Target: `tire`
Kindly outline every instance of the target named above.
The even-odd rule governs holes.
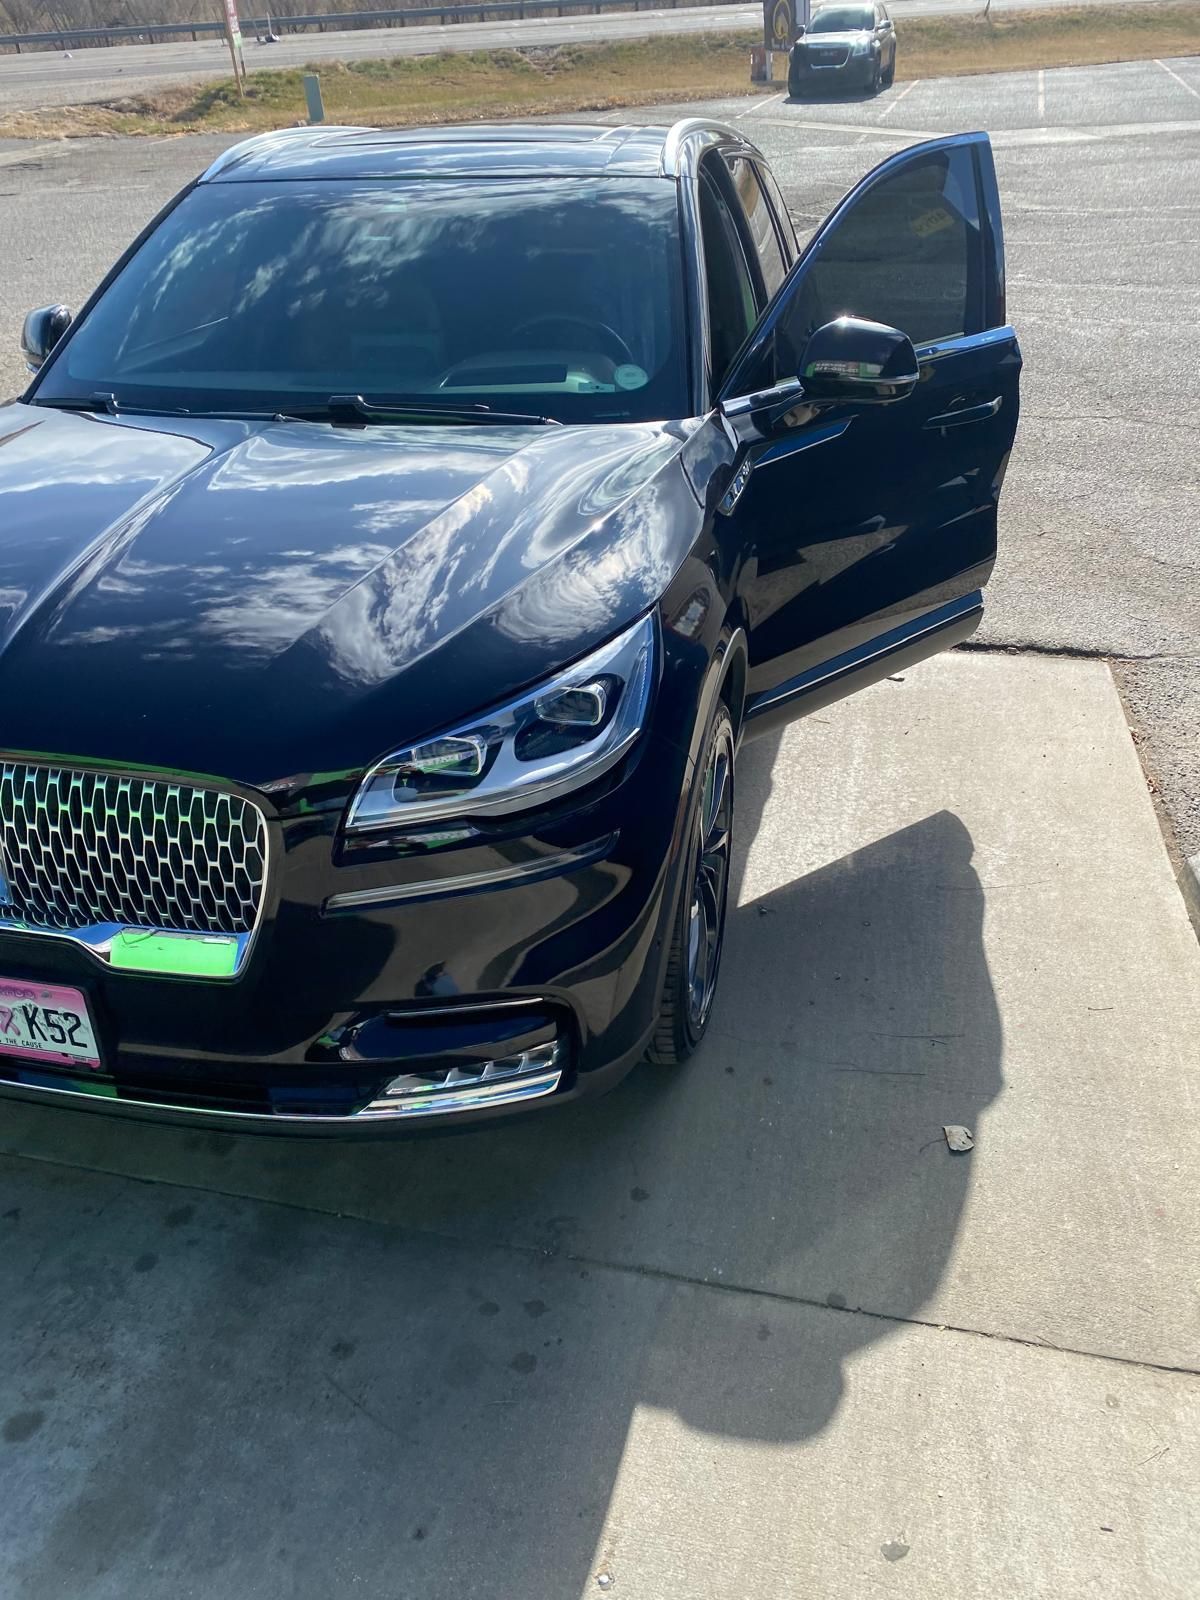
[[[894,84],[896,65],[895,53],[893,52],[888,68],[882,80],[884,88],[889,88]]]
[[[702,751],[697,799],[689,827],[688,847],[655,1033],[647,1053],[649,1061],[663,1065],[680,1065],[696,1051],[706,1032],[718,978],[726,918],[734,811],[735,736],[728,708],[722,700],[713,715]]]
[[[883,81],[882,68],[881,60],[875,63],[874,71],[869,86],[869,92],[873,95],[878,95],[881,89]]]

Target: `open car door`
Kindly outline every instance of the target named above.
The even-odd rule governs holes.
[[[998,499],[1018,419],[1019,345],[1006,321],[1002,231],[994,166],[987,135],[975,133],[923,143],[885,161],[849,193],[816,233],[768,306],[720,388],[720,407],[739,444],[734,474],[719,510],[747,555],[745,590],[750,661],[746,733],[763,732],[965,638],[977,626],[996,549]]]

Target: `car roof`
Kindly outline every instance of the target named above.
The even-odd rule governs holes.
[[[245,140],[220,155],[201,176],[202,183],[264,179],[374,178],[451,176],[526,177],[608,175],[675,177],[685,141],[694,136],[718,137],[755,150],[738,130],[696,117],[671,126],[508,123],[398,129],[351,127],[306,127],[280,130]]]

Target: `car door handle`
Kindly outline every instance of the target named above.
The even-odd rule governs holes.
[[[1002,404],[1002,397],[998,396],[990,401],[979,405],[943,413],[927,419],[923,425],[927,429],[943,429],[962,426],[987,420],[997,414]]]

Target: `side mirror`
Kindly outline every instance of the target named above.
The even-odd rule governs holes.
[[[797,40],[805,35],[806,29],[804,23],[798,23],[795,28],[795,36]]]
[[[22,349],[27,367],[30,372],[36,372],[67,330],[72,320],[72,314],[67,306],[56,304],[31,311],[25,319],[22,336]]]
[[[895,328],[848,316],[818,327],[810,336],[803,353],[800,375],[807,402],[885,403],[904,398],[916,388],[920,374],[914,347],[908,336]]]

